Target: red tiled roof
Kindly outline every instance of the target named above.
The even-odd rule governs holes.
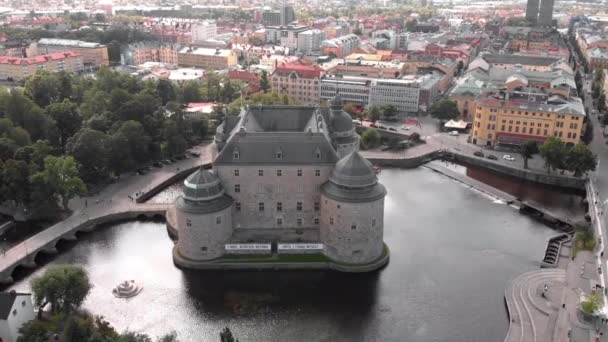
[[[322,70],[319,66],[315,65],[308,65],[292,63],[280,63],[275,69],[274,73],[283,74],[288,74],[292,72],[295,72],[301,75],[301,77],[307,78],[311,78],[320,77]]]
[[[46,63],[48,61],[54,61],[63,60],[69,58],[81,56],[80,52],[72,51],[67,51],[63,52],[58,52],[50,54],[23,58],[4,56],[0,56],[0,64],[26,65]]]

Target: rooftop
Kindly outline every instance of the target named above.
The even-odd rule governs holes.
[[[200,55],[211,56],[216,56],[227,57],[231,55],[233,51],[226,49],[219,49],[195,47],[196,48],[185,47],[180,50],[179,49],[179,53]]]
[[[64,39],[52,38],[43,38],[38,41],[38,45],[46,45],[63,46],[79,48],[95,48],[104,47],[106,46],[99,43],[88,42],[77,40]]]

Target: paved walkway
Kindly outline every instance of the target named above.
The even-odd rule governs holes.
[[[15,266],[26,260],[31,264],[35,255],[42,250],[54,251],[54,242],[60,238],[68,236],[74,238],[72,233],[86,225],[95,225],[99,219],[106,217],[123,217],[119,215],[127,214],[136,216],[141,213],[154,213],[166,211],[168,204],[138,203],[132,199],[137,192],[146,192],[171,177],[180,170],[192,168],[196,166],[211,162],[214,153],[213,146],[209,144],[195,148],[202,155],[197,158],[189,158],[159,169],[155,169],[144,175],[123,177],[120,181],[105,188],[96,196],[73,199],[69,204],[74,213],[65,220],[61,221],[3,252],[0,256],[0,282],[11,282],[10,275]]]

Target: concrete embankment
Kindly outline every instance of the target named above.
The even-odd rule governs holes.
[[[459,163],[473,165],[494,171],[503,174],[515,177],[537,183],[570,189],[581,190],[585,190],[586,177],[575,177],[564,175],[552,174],[526,169],[516,168],[494,161],[483,158],[455,152],[453,151],[449,151],[444,154],[445,158]]]

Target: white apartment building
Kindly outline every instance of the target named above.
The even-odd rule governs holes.
[[[311,29],[306,31],[300,32],[298,35],[297,47],[298,51],[306,54],[310,54],[314,52],[320,51],[322,41],[326,40],[327,36],[327,32],[317,29]]]
[[[192,43],[200,43],[213,38],[217,37],[217,27],[215,21],[203,21],[191,25],[191,33]]]

